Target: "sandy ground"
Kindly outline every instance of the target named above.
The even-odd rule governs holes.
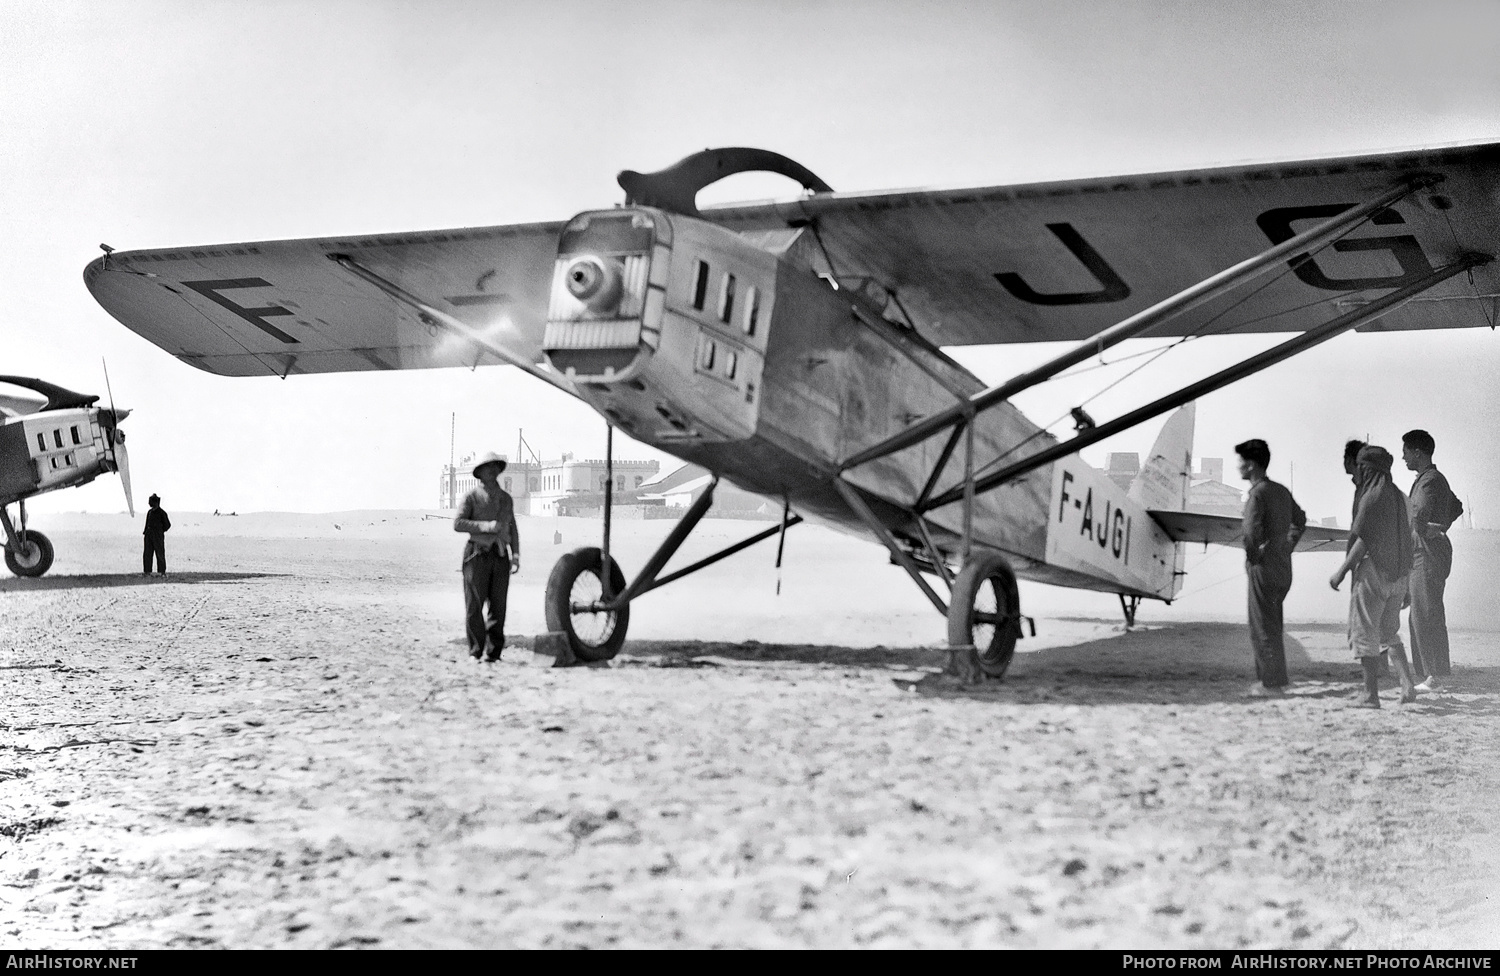
[[[1271,702],[1242,697],[1252,672],[1233,558],[1208,555],[1194,578],[1216,600],[1143,608],[1140,628],[1124,633],[1110,598],[1031,588],[1022,597],[1039,622],[1004,683],[960,690],[940,680],[942,623],[876,548],[809,526],[792,530],[778,597],[771,542],[638,602],[626,651],[610,668],[546,669],[518,646],[498,666],[469,663],[461,639],[457,537],[446,520],[407,513],[214,517],[174,513],[169,579],[137,577],[140,523],[113,516],[49,516],[59,561],[45,579],[0,581],[0,947],[1009,946],[1032,947],[1500,947],[1500,836],[1493,827],[1500,790],[1500,636],[1479,630],[1454,633],[1455,690],[1373,712],[1347,708],[1357,677],[1325,586],[1326,560],[1298,564],[1317,585],[1292,599],[1291,695]],[[559,552],[594,541],[598,523],[533,519],[523,525],[525,565],[511,592],[517,642],[542,629],[541,588]],[[624,523],[616,542],[627,571],[639,566],[666,523]],[[758,530],[756,523],[711,522],[678,561]]]

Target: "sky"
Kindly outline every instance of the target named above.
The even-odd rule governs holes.
[[[104,362],[128,432],[137,499],[156,490],[170,511],[307,511],[434,507],[453,422],[457,453],[514,452],[519,430],[543,457],[603,455],[604,422],[584,406],[509,367],[264,378],[218,378],[185,365],[114,322],[88,295],[80,273],[102,244],[128,249],[555,220],[621,201],[619,169],[655,170],[705,146],[744,145],[773,149],[803,163],[840,191],[987,185],[1356,153],[1500,138],[1499,4],[1450,0],[1404,3],[1363,0],[896,2],[500,2],[273,0],[100,3],[0,1],[0,217],[1,373],[37,376],[76,390],[105,394]],[[1199,402],[1197,454],[1233,458],[1232,444],[1256,435],[1272,443],[1272,476],[1290,483],[1310,516],[1347,515],[1350,487],[1338,464],[1343,440],[1357,435],[1398,450],[1401,431],[1424,426],[1439,440],[1437,460],[1481,527],[1500,528],[1500,442],[1490,428],[1500,402],[1500,337],[1484,329],[1439,334],[1348,335]],[[1217,339],[1123,382],[1088,406],[1102,420],[1278,341],[1279,337]],[[1095,371],[1017,399],[1034,420],[1048,421],[1122,374],[1120,367]],[[997,383],[1058,349],[1036,346],[955,350],[982,378]],[[36,499],[32,512],[123,509],[117,478]],[[1097,465],[1109,450],[1146,452],[1159,421],[1084,452]],[[763,197],[769,188],[746,175],[705,191],[704,201]],[[616,456],[675,460],[622,438]]]

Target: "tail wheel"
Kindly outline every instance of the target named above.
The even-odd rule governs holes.
[[[545,614],[549,630],[566,634],[573,652],[580,660],[592,662],[613,659],[623,644],[629,623],[629,605],[610,611],[592,609],[603,597],[602,552],[594,546],[575,550],[558,560],[549,577],[545,593]],[[612,557],[609,562],[610,593],[615,596],[624,591],[627,583],[617,563]]]
[[[1012,661],[1020,631],[1019,594],[1015,575],[1005,558],[997,552],[976,551],[957,576],[952,591],[948,617],[948,637],[950,646],[974,645],[981,669],[988,677],[1001,678]]]
[[[16,549],[6,546],[4,556],[6,565],[16,576],[39,577],[46,573],[53,563],[54,549],[49,539],[40,533],[32,530],[24,530],[17,533],[20,546]]]

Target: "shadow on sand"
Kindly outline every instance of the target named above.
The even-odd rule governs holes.
[[[165,575],[148,575],[137,573],[56,575],[33,578],[18,577],[9,579],[0,579],[0,593],[76,589],[94,589],[131,586],[152,586],[174,584],[192,584],[225,582],[281,576],[285,574],[250,572],[182,572]]]
[[[1133,629],[1073,644],[1017,654],[1004,679],[971,686],[941,673],[948,656],[944,647],[856,648],[824,645],[658,641],[628,641],[616,666],[667,667],[706,667],[787,662],[887,671],[900,689],[923,695],[1014,704],[1185,704],[1240,703],[1250,708],[1305,699],[1352,699],[1362,687],[1361,671],[1353,660],[1314,659],[1302,642],[1289,634],[1286,641],[1288,667],[1293,683],[1286,695],[1278,699],[1253,698],[1245,694],[1255,679],[1246,625],[1226,623],[1186,623]],[[1500,668],[1464,668],[1451,691],[1422,696],[1415,704],[1397,707],[1394,678],[1382,685],[1386,705],[1428,714],[1500,715]],[[1342,634],[1343,625],[1297,625],[1297,631]]]

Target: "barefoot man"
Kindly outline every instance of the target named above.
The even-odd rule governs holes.
[[[1361,661],[1365,682],[1365,693],[1358,703],[1359,707],[1378,708],[1379,662],[1385,652],[1401,679],[1403,704],[1415,700],[1417,693],[1399,634],[1400,610],[1407,591],[1407,579],[1412,563],[1412,544],[1405,497],[1390,479],[1393,457],[1382,447],[1368,445],[1358,452],[1355,476],[1359,501],[1350,533],[1351,545],[1345,560],[1328,582],[1337,591],[1345,576],[1353,572],[1349,618],[1349,641],[1354,654]]]

